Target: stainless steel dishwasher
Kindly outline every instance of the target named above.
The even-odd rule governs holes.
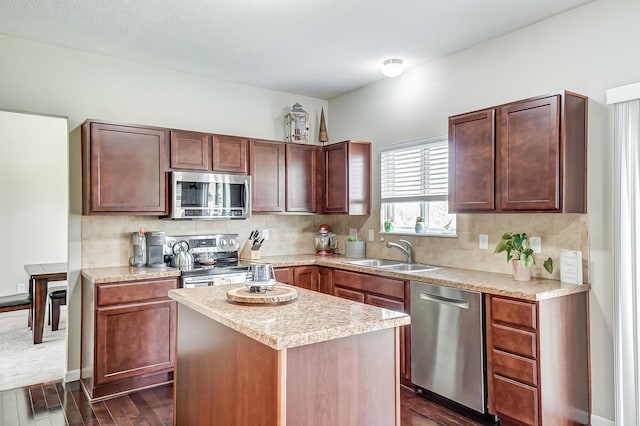
[[[486,414],[485,362],[484,357],[484,310],[481,293],[454,288],[412,281],[411,286],[411,359],[412,382],[419,387],[462,405],[482,414]]]

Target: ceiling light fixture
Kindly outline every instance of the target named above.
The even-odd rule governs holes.
[[[382,71],[383,75],[390,77],[396,77],[403,73],[404,69],[403,59],[397,59],[388,59],[383,62]]]

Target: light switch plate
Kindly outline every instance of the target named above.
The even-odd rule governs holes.
[[[264,229],[263,228],[261,237],[264,238],[265,241],[269,239],[269,233],[268,229]]]
[[[349,231],[349,236],[356,237],[357,235],[357,228],[350,228]]]
[[[540,253],[542,252],[541,243],[541,237],[530,237],[530,246],[534,253]]]
[[[479,234],[479,248],[484,250],[488,249],[488,234]]]
[[[374,236],[374,231],[373,229],[369,229],[368,232],[368,241],[374,241],[375,235]]]

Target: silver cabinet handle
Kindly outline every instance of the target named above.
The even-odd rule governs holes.
[[[437,295],[420,292],[419,294],[420,300],[430,301],[447,305],[463,309],[469,309],[469,301],[463,300],[453,299]]]

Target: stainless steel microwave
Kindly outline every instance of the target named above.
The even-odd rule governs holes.
[[[169,218],[174,219],[245,219],[251,216],[251,176],[212,173],[190,172],[171,172],[171,208]]]

